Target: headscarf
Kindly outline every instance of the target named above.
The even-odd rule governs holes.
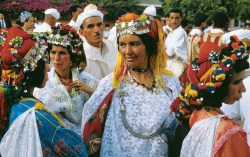
[[[89,18],[92,17],[100,17],[103,21],[103,14],[99,11],[96,9],[89,9],[87,10],[86,10],[78,16],[77,20],[76,21],[77,26],[80,28],[84,21]]]
[[[21,12],[20,16],[19,19],[20,17],[20,22],[23,23],[28,19],[33,16],[32,15],[31,13],[27,11],[22,11],[24,12]]]
[[[210,106],[209,101],[205,99],[208,94],[213,96],[216,90],[220,88],[227,77],[231,77],[234,71],[233,66],[237,61],[242,60],[248,61],[247,60],[249,56],[246,50],[246,44],[240,41],[237,36],[231,36],[231,41],[228,46],[224,48],[220,47],[216,44],[209,41],[203,43],[200,48],[200,52],[198,58],[194,59],[192,63],[187,67],[185,72],[181,78],[181,82],[183,83],[183,88],[178,97],[174,101],[171,106],[171,110],[175,113],[176,117],[181,121],[184,121],[189,118],[193,111],[194,110],[200,109],[205,106]]]
[[[153,53],[150,57],[149,61],[150,67],[154,72],[156,83],[161,84],[159,85],[163,88],[165,87],[164,83],[160,77],[161,74],[165,74],[173,77],[173,73],[167,70],[165,70],[166,66],[167,57],[164,46],[164,35],[160,21],[156,19],[152,19],[152,18],[146,15],[140,15],[133,13],[128,13],[119,17],[115,25],[116,25],[116,32],[117,37],[128,34],[138,34],[136,35],[146,34],[150,36],[156,41],[157,45],[157,51]],[[127,65],[125,64],[123,59],[120,53],[118,53],[118,57],[116,65],[114,71],[114,77],[112,81],[112,84],[113,88],[117,88],[120,83],[121,83],[122,77],[125,72],[127,69]]]

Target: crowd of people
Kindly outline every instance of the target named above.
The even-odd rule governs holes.
[[[90,4],[83,8],[75,3],[68,8],[72,18],[67,26],[59,23],[60,13],[56,8],[50,8],[44,11],[45,16],[42,24],[35,26],[35,18],[29,11],[23,11],[13,26],[4,19],[4,15],[0,12],[0,53],[1,57],[0,102],[0,156],[4,157],[23,156],[31,157],[54,156],[92,156],[113,157],[122,156],[145,157],[250,157],[250,119],[248,106],[250,85],[249,77],[246,77],[246,71],[249,67],[250,39],[250,32],[247,22],[244,29],[227,32],[229,18],[225,12],[215,12],[211,18],[201,12],[196,13],[193,20],[184,19],[181,8],[173,8],[167,13],[164,25],[157,17],[157,9],[153,6],[146,7],[142,13],[138,14],[122,9],[117,11],[115,18],[115,25],[104,24],[104,15],[94,4]],[[212,27],[207,27],[208,21],[212,21]]]

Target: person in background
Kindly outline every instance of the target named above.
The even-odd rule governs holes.
[[[98,87],[92,96],[85,105],[83,112],[83,139],[86,144],[89,156],[93,155],[108,156],[135,156],[140,157],[151,156],[164,157],[168,156],[168,140],[163,130],[168,128],[173,119],[173,115],[170,112],[169,106],[176,97],[180,90],[180,86],[178,78],[174,76],[172,72],[165,70],[167,57],[165,51],[163,40],[164,34],[160,21],[151,18],[145,15],[140,15],[132,13],[128,13],[118,18],[116,25],[119,50],[118,58],[114,72],[101,80]]]
[[[202,42],[200,40],[201,36],[205,33],[203,33],[203,29],[206,28],[206,21],[208,17],[207,16],[205,13],[196,13],[193,20],[194,27],[191,31],[188,36],[189,45],[188,58],[188,63],[190,64],[193,60],[194,59],[198,57],[199,52],[199,48]]]
[[[107,39],[110,33],[110,24],[105,24],[105,27],[103,33],[103,38],[106,39]]]
[[[244,28],[246,30],[250,30],[250,23],[245,23]]]
[[[181,22],[181,24],[182,28],[186,31],[187,35],[189,34],[192,29],[192,22],[191,21],[187,19],[183,19]]]
[[[52,27],[52,31],[47,41],[48,45],[48,49],[47,50],[49,55],[50,61],[53,66],[51,70],[48,74],[49,78],[44,88],[35,88],[34,92],[34,96],[44,103],[49,110],[52,111],[58,115],[70,130],[74,131],[80,135],[81,135],[81,129],[82,111],[85,103],[93,93],[99,82],[91,75],[83,71],[86,66],[86,58],[83,49],[82,45],[82,41],[77,33],[73,27],[60,25],[56,27]]]
[[[166,52],[169,57],[171,57],[178,58],[176,59],[184,62],[187,62],[188,44],[187,34],[183,28],[181,26],[182,17],[182,13],[181,9],[177,8],[172,8],[169,13],[169,17],[171,25],[172,30],[167,37],[165,41]]]
[[[163,25],[163,30],[165,34],[165,39],[172,30],[170,23],[169,17],[169,13],[166,13],[165,18],[165,22],[166,20],[164,27]]]
[[[12,24],[10,20],[6,19],[3,13],[1,11],[0,13],[0,29],[4,28],[8,28],[12,27]]]
[[[249,68],[249,64],[247,60],[250,56],[246,51],[246,45],[239,40],[237,36],[232,36],[231,41],[228,46],[223,48],[215,43],[208,41],[204,42],[201,46],[198,58],[188,66],[184,74],[181,79],[181,83],[183,83],[183,88],[179,95],[171,105],[171,109],[175,114],[176,117],[180,122],[176,128],[172,149],[173,157],[196,157],[200,156],[229,157],[236,157],[234,156],[246,157],[250,156],[250,148],[247,143],[246,137],[246,133],[236,122],[225,115],[220,108],[223,102],[228,104],[232,104],[240,99],[242,95],[246,90],[243,81],[245,74],[245,69]]]
[[[189,36],[193,37],[193,36],[197,35],[199,36],[203,34],[204,34],[203,31],[207,26],[206,22],[208,17],[205,13],[199,12],[200,13],[196,13],[194,16],[193,23],[194,27],[189,34]]]
[[[60,13],[56,10],[58,9],[51,8],[46,10],[45,11],[45,15],[44,22],[39,26],[37,27],[32,31],[37,32],[42,32],[51,31],[51,27],[55,26],[57,21],[58,21],[60,17]]]
[[[157,14],[155,6],[149,6],[147,7],[146,7],[142,14],[145,15],[149,16],[153,18],[156,18]]]
[[[88,65],[87,66],[84,71],[93,75],[96,79],[101,79],[113,71],[117,57],[117,52],[115,52],[114,45],[108,40],[103,38],[103,32],[104,28],[103,23],[103,14],[99,11],[95,9],[90,9],[85,11],[78,16],[77,22],[76,22],[79,27],[79,34],[84,37],[86,41],[83,45],[87,60]]]
[[[22,11],[19,17],[20,23],[21,28],[25,31],[28,32],[32,32],[34,28],[34,23],[35,25],[34,20],[34,18],[32,14],[31,13],[27,11],[23,11],[23,13]]]
[[[67,24],[73,27],[77,30],[79,29],[76,23],[77,17],[78,19],[79,14],[81,14],[83,10],[81,6],[76,4],[72,5],[71,5],[69,9],[70,14],[72,18],[70,22]]]
[[[86,149],[79,135],[72,131],[67,129],[65,125],[58,116],[48,110],[43,103],[33,96],[33,91],[35,87],[40,88],[44,87],[48,79],[48,75],[47,72],[51,69],[47,63],[46,48],[47,33],[37,33],[31,34],[17,27],[13,27],[9,29],[6,41],[4,46],[9,48],[3,50],[1,54],[2,67],[1,71],[2,75],[1,80],[1,89],[0,93],[1,101],[0,106],[1,110],[0,115],[0,136],[4,135],[0,144],[0,156],[5,157],[17,157],[24,156],[28,157],[57,156],[64,157],[71,156],[78,157],[80,156],[85,157],[87,156]]]

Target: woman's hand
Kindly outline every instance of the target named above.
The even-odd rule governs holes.
[[[72,82],[74,83],[71,84],[71,88],[75,88],[76,91],[83,91],[91,95],[92,95],[94,91],[91,87],[87,85],[83,82],[80,80],[76,80]]]

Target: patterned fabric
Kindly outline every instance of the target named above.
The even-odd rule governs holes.
[[[99,106],[97,110],[86,123],[84,127],[83,138],[84,136],[84,144],[85,142],[88,149],[88,156],[97,155],[100,153],[101,141],[104,130],[104,128],[108,111],[110,106],[111,99],[113,94],[113,89],[103,101],[101,105]]]
[[[121,90],[125,92],[124,99],[124,103],[127,109],[126,110],[125,117],[130,127],[132,127],[135,132],[147,136],[157,131],[163,122],[166,129],[170,125],[174,118],[169,108],[170,104],[177,96],[180,89],[178,78],[163,75],[165,81],[166,89],[159,88],[159,93],[153,93],[144,88],[129,83],[123,80],[120,87],[114,91],[106,120],[102,142],[100,156],[131,156],[135,157],[140,156],[155,156],[159,157],[164,156],[168,156],[168,149],[167,138],[161,134],[148,139],[142,139],[135,136],[129,132],[122,121],[120,107],[121,101],[119,92]],[[83,127],[86,123],[96,111],[102,103],[103,101],[113,89],[111,83],[113,73],[101,80],[101,81],[96,91],[85,105],[83,112]]]
[[[38,132],[40,139],[42,150],[43,156],[66,156],[64,157],[73,156],[87,156],[86,148],[85,147],[81,139],[81,137],[74,132],[63,127],[53,115],[45,110],[40,109],[42,110],[35,110],[35,114],[36,118]],[[11,109],[10,114],[10,121],[9,125],[11,130],[12,125],[11,124],[20,116],[25,112],[30,109],[34,107],[38,101],[34,99],[25,99],[16,104],[14,104]],[[29,145],[29,147],[34,147],[33,145]],[[20,132],[16,132],[15,134],[22,133]],[[28,142],[30,141],[26,141],[26,143]]]
[[[41,144],[38,132],[35,113],[35,109],[34,107],[29,109],[22,114],[14,121],[6,134],[1,142],[0,147],[0,154],[5,157],[14,157],[22,155],[22,156],[29,157],[43,157]]]
[[[212,157],[213,155],[213,151],[214,139],[218,125],[222,116],[223,115],[219,115],[211,118],[209,118],[199,121],[196,123],[194,125],[191,129],[186,137],[183,142],[181,152],[180,157]]]
[[[60,116],[64,123],[66,124],[67,128],[74,131],[80,135],[82,135],[81,123],[82,117],[81,118],[82,114],[83,107],[86,101],[89,99],[90,95],[84,92],[81,92],[73,91],[69,94],[65,86],[61,83],[59,78],[57,74],[56,73],[54,68],[52,68],[48,75],[49,80],[47,81],[46,86],[42,89],[35,88],[34,92],[34,96],[43,102],[49,110],[54,112],[58,114],[60,113]],[[98,86],[98,82],[94,77],[89,74],[84,72],[80,73],[75,69],[72,69],[72,77],[73,81],[76,80],[80,80],[84,82],[86,84],[94,89]]]

